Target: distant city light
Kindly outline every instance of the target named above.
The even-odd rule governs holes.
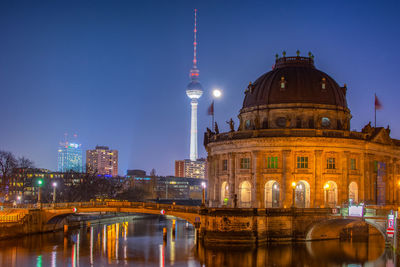
[[[212,93],[213,93],[213,96],[217,98],[221,97],[222,93],[220,89],[214,89]]]
[[[54,186],[52,187],[54,187],[58,186],[57,185],[56,181],[55,183],[54,181],[52,185]]]

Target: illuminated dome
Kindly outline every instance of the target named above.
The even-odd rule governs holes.
[[[298,52],[296,57],[285,57],[277,58],[273,70],[266,73],[259,77],[254,83],[250,83],[245,90],[245,97],[243,102],[243,106],[239,114],[240,124],[239,130],[245,130],[279,128],[297,128],[349,130],[351,116],[350,111],[347,106],[346,95],[347,88],[339,86],[336,81],[327,74],[315,68],[313,56],[307,57],[300,57]]]
[[[243,108],[267,104],[298,103],[305,103],[320,104],[335,105],[347,108],[347,104],[345,95],[346,91],[344,87],[340,87],[330,76],[314,67],[314,63],[312,57],[282,57],[277,59],[273,70],[264,74],[255,81],[246,92],[246,95],[243,104]]]

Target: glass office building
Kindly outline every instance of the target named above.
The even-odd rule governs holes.
[[[81,172],[83,171],[82,154],[82,151],[81,144],[67,142],[61,142],[58,151],[58,172],[66,172],[70,171]]]

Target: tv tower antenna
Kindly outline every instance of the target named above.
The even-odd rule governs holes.
[[[197,113],[198,99],[203,95],[203,90],[201,85],[198,80],[199,72],[197,65],[197,9],[195,9],[194,20],[194,40],[193,44],[194,48],[193,61],[193,66],[190,71],[190,75],[191,81],[187,87],[186,94],[191,100],[191,121],[190,142],[190,161],[196,161],[198,157],[197,142]]]

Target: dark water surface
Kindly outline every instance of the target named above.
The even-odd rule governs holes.
[[[137,216],[127,221],[116,220],[112,222],[70,231],[66,236],[61,232],[30,236],[0,241],[0,266],[14,267],[25,266],[78,266],[82,267],[91,266],[217,266],[379,266],[394,266],[394,256],[389,250],[385,250],[383,237],[379,236],[371,236],[368,242],[342,242],[335,240],[303,243],[277,244],[260,247],[256,249],[231,247],[219,248],[206,248],[196,242],[194,227],[182,220],[176,220],[176,236],[172,236],[172,218],[148,216],[150,217]],[[162,233],[163,227],[167,227],[167,242],[163,242]]]

